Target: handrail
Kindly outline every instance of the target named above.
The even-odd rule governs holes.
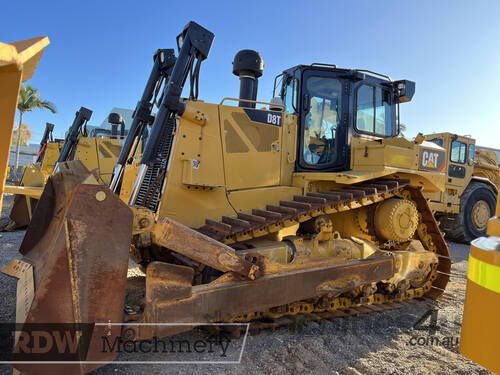
[[[364,69],[355,69],[355,71],[360,72],[368,73],[374,75],[376,75],[387,79],[391,82],[393,82],[393,80],[390,76],[375,72],[370,70]]]
[[[220,105],[223,105],[224,101],[229,100],[252,103],[269,105],[270,106],[278,106],[282,108],[281,111],[283,113],[286,107],[284,104],[274,103],[259,101],[250,100],[237,98],[226,97],[221,100]]]

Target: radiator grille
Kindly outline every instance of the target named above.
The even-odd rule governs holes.
[[[166,126],[163,129],[156,150],[154,150],[154,155],[157,155],[156,160],[152,166],[148,168],[145,176],[139,190],[136,201],[136,205],[144,207],[156,212],[159,202],[165,176],[157,181],[158,176],[163,173],[166,173],[167,166],[172,146],[174,136],[173,133],[176,121],[173,115],[168,121]]]

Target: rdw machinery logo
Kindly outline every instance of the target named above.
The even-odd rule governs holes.
[[[80,361],[86,358],[92,334],[94,328],[94,324],[83,324],[2,324],[0,327],[0,360],[5,361],[23,362],[40,361]]]

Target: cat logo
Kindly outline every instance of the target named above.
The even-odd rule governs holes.
[[[444,164],[445,155],[444,151],[436,150],[423,149],[421,155],[421,169],[434,170],[440,171],[444,168]]]
[[[422,166],[429,168],[435,169],[438,157],[438,153],[426,151],[423,151],[422,160]]]

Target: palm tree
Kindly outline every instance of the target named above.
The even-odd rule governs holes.
[[[22,85],[20,90],[18,104],[17,108],[19,111],[19,124],[17,133],[16,148],[16,157],[15,166],[14,170],[17,178],[17,173],[19,161],[19,154],[21,139],[21,131],[22,127],[23,115],[26,112],[30,112],[37,108],[42,109],[49,109],[52,113],[56,113],[56,109],[54,104],[49,101],[43,100],[40,99],[38,89],[33,88],[30,84],[26,86]]]

